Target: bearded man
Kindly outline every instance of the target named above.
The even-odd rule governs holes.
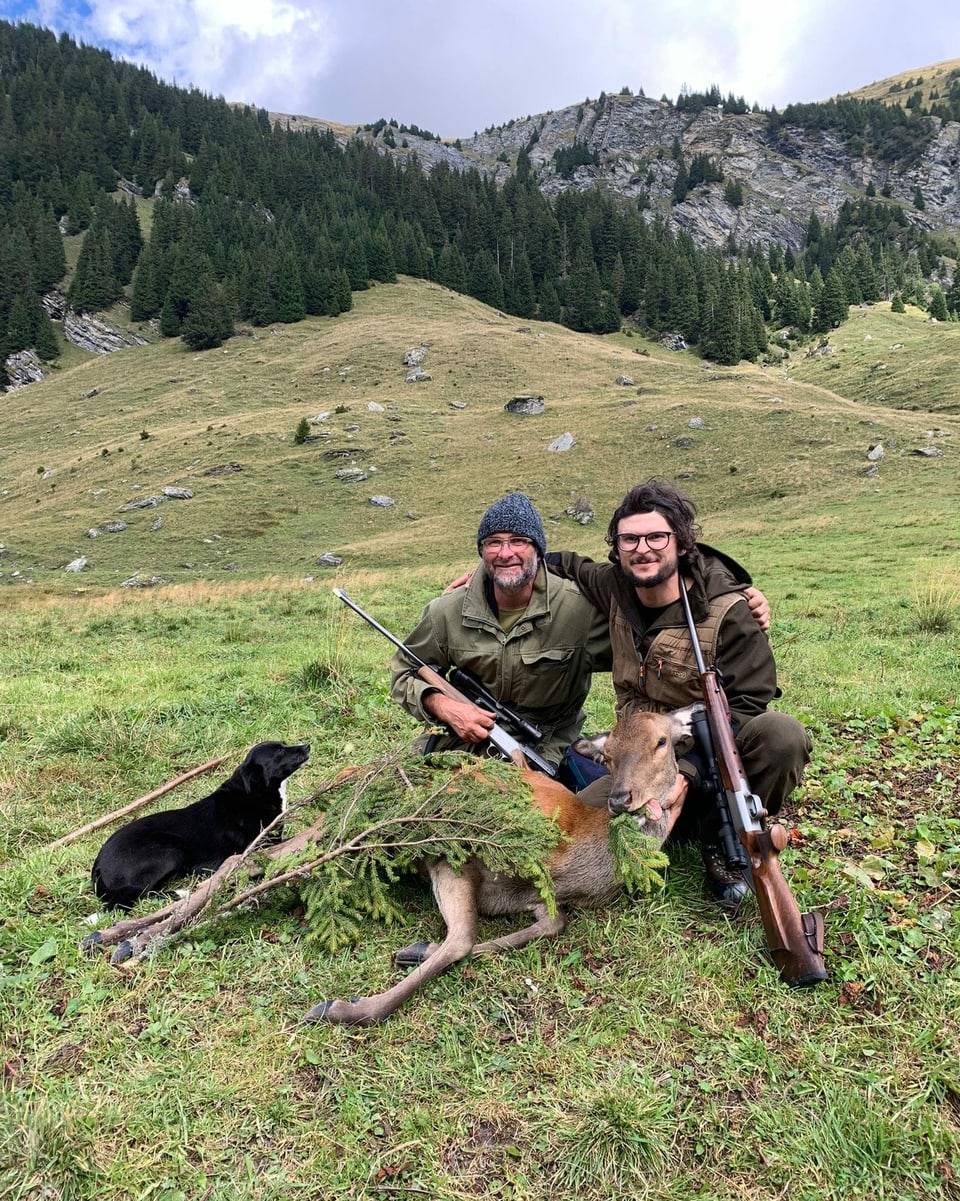
[[[612,669],[618,718],[635,710],[669,711],[702,700],[695,656],[680,597],[681,588],[686,589],[706,667],[716,669],[728,700],[738,750],[748,779],[773,817],[800,782],[812,749],[809,734],[797,719],[768,707],[780,695],[774,658],[766,633],[754,619],[740,585],[722,580],[697,542],[696,510],[691,500],[672,483],[654,479],[633,487],[613,514],[608,528],[609,562],[597,563],[570,552],[547,556],[550,571],[575,580],[584,594],[608,617],[613,660]],[[740,875],[728,869],[718,842],[719,818],[715,807],[699,786],[705,766],[696,747],[681,758],[674,803],[684,802],[673,840],[694,839],[699,842],[711,895],[723,907],[735,910],[748,888]],[[587,805],[606,805],[610,777],[594,782],[580,794]]]

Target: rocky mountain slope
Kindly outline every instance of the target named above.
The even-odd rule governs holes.
[[[699,246],[722,246],[731,240],[801,248],[811,211],[827,222],[834,220],[843,201],[863,195],[870,184],[906,209],[912,220],[928,230],[960,228],[960,123],[929,117],[933,133],[919,157],[909,164],[882,161],[868,152],[855,156],[849,142],[834,132],[784,125],[772,133],[765,113],[732,114],[713,106],[693,115],[664,102],[625,92],[508,123],[451,145],[386,128],[378,131],[334,129],[341,141],[351,136],[371,137],[403,161],[415,153],[429,170],[442,162],[455,169],[477,168],[504,182],[515,169],[518,156],[525,150],[544,192],[553,196],[565,190],[601,187],[663,213],[677,230],[687,231]],[[683,202],[671,203],[680,160],[672,152],[679,145],[685,164],[704,154],[723,172],[724,180],[699,186]],[[566,178],[558,172],[553,156],[559,150],[570,150],[576,143],[598,161],[576,167]],[[725,199],[726,183],[732,180],[742,185],[742,203],[734,206]],[[270,114],[293,127],[322,123]],[[913,205],[918,186],[925,200],[922,212]],[[901,85],[893,80],[886,91],[895,92]]]

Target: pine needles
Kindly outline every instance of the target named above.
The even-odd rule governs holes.
[[[556,824],[532,805],[530,790],[511,764],[448,752],[441,755],[387,759],[333,793],[324,818],[320,838],[307,850],[309,876],[299,887],[309,927],[308,937],[332,953],[359,939],[369,918],[388,924],[401,916],[389,889],[399,876],[414,870],[424,858],[446,858],[456,870],[475,856],[494,872],[531,881],[549,908],[554,908],[553,886],[546,866],[560,836]]]
[[[629,814],[623,814],[610,821],[610,847],[617,873],[628,893],[634,896],[647,895],[656,888],[662,888],[665,884],[663,873],[670,862],[668,856]]]

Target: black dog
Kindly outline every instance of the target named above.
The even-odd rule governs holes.
[[[284,781],[310,758],[310,744],[288,745],[278,742],[263,742],[253,746],[235,772],[212,793],[186,807],[149,815],[135,820],[113,833],[101,848],[92,868],[93,885],[99,897],[110,907],[128,909],[142,896],[155,892],[174,877],[217,869],[229,856],[243,851],[284,809]]]

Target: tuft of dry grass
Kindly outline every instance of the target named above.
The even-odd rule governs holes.
[[[918,628],[924,633],[942,634],[954,629],[960,612],[960,576],[955,572],[937,573],[918,581],[912,590]]]

